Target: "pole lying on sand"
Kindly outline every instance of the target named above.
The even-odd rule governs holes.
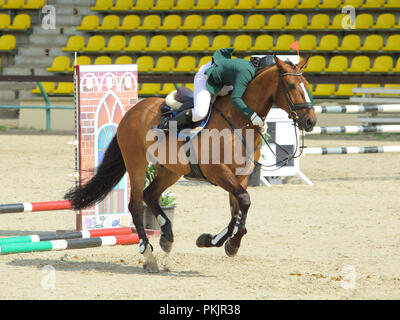
[[[39,211],[64,210],[68,210],[72,209],[71,201],[66,200],[60,201],[36,202],[29,202],[10,204],[4,204],[0,205],[0,214],[7,213],[32,212]]]

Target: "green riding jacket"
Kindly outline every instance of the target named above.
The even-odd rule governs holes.
[[[206,85],[208,91],[212,94],[216,94],[221,90],[224,85],[232,85],[233,87],[231,99],[233,105],[246,117],[250,119],[255,112],[245,104],[242,98],[248,84],[253,78],[255,74],[255,68],[251,62],[241,59],[231,59],[233,48],[223,48],[225,49],[220,49],[215,52],[212,59],[213,64],[204,72],[208,77]]]

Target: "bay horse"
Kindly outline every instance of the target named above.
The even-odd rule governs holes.
[[[162,249],[169,254],[174,240],[171,222],[160,207],[159,202],[160,196],[166,189],[174,184],[184,175],[189,174],[191,170],[188,163],[171,163],[167,162],[157,166],[157,174],[153,181],[144,189],[145,174],[148,163],[146,156],[147,150],[153,142],[146,139],[147,133],[160,123],[161,109],[165,104],[165,99],[158,97],[149,97],[140,101],[125,114],[118,127],[117,132],[107,148],[104,157],[95,174],[89,181],[67,192],[64,198],[70,200],[75,210],[83,209],[103,199],[128,171],[131,189],[128,208],[140,239],[139,248],[145,259],[143,267],[150,272],[158,272],[158,265],[153,253],[153,249],[146,235],[143,220],[144,203],[148,206],[160,225],[161,233],[159,242]],[[312,131],[317,119],[306,91],[309,83],[301,73],[309,58],[303,60],[296,65],[288,61],[285,62],[274,56],[275,64],[259,70],[249,84],[243,97],[246,104],[264,120],[273,104],[286,111],[301,130]],[[235,170],[240,166],[235,162],[225,164],[222,158],[219,163],[199,163],[201,171],[206,180],[228,191],[231,211],[231,218],[228,226],[216,235],[203,234],[198,237],[196,244],[200,247],[221,247],[225,242],[225,251],[228,256],[235,256],[240,246],[241,240],[246,232],[246,221],[250,203],[250,197],[247,191],[248,175],[237,175]],[[230,95],[217,98],[212,108],[209,120],[205,129],[227,130],[249,128],[255,132],[253,146],[258,146],[261,141],[260,131],[232,105]],[[197,157],[199,159],[204,151],[199,140],[203,130],[194,139],[198,139],[199,145]],[[260,148],[254,148],[254,160],[258,160],[260,156]],[[175,148],[181,148],[184,142],[179,140]],[[224,145],[218,147],[224,149]],[[167,145],[169,140],[165,139]]]

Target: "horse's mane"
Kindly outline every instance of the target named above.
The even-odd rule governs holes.
[[[257,70],[256,69],[255,77],[257,76],[261,73],[267,69],[272,68],[270,67],[276,66],[275,62],[274,64],[269,65],[265,67],[261,68]],[[295,70],[297,70],[297,68],[295,64],[291,61],[287,59],[284,63],[285,63],[289,65]]]

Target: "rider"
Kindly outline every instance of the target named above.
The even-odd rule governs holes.
[[[193,109],[182,111],[168,121],[177,121],[177,127],[202,120],[208,113],[211,100],[211,95],[227,95],[232,88],[231,101],[234,107],[238,109],[243,115],[251,121],[253,125],[262,127],[264,124],[263,120],[258,116],[256,112],[249,108],[244,102],[242,97],[247,87],[248,83],[252,80],[255,75],[255,66],[250,62],[243,59],[231,59],[233,48],[224,48],[216,51],[213,56],[210,62],[200,67],[194,78],[194,105]],[[167,123],[159,127],[162,129],[167,129]]]

